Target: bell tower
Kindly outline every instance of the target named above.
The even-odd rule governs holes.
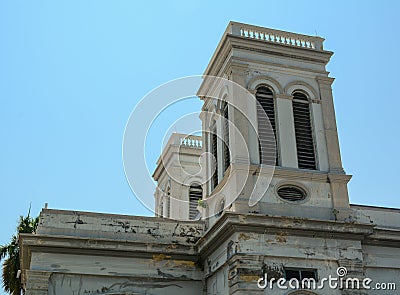
[[[234,22],[230,22],[203,75],[220,77],[238,84],[251,94],[254,99],[249,99],[239,91],[217,98],[206,94],[201,96],[204,102],[202,118],[204,132],[203,137],[204,147],[214,158],[215,168],[207,162],[208,172],[204,196],[208,201],[208,215],[217,220],[219,211],[224,210],[242,213],[260,213],[270,215],[289,216],[333,220],[344,220],[349,217],[349,205],[347,184],[351,177],[344,172],[341,160],[332,91],[333,80],[325,68],[333,53],[323,48],[323,38],[303,35]],[[263,176],[264,158],[271,149],[267,146],[273,137],[276,146],[274,162],[275,168],[270,182],[265,184],[265,192],[256,204],[249,205],[249,199],[258,179]],[[247,146],[247,152],[232,132],[232,128],[237,128]],[[258,137],[243,117],[249,118],[255,123]],[[248,153],[249,162],[248,169],[243,169],[244,152]],[[233,203],[225,207],[231,197],[235,196]],[[246,179],[244,186],[239,186],[240,179]],[[260,114],[265,113],[268,118],[267,122]],[[233,127],[225,127],[227,119]],[[226,138],[222,144],[217,138]],[[218,114],[213,120],[213,113]],[[228,145],[229,153],[225,152]]]

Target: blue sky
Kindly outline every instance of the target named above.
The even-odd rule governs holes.
[[[335,52],[328,69],[336,80],[333,87],[343,163],[347,173],[354,175],[349,185],[351,202],[391,207],[400,207],[400,197],[397,190],[400,142],[400,103],[398,90],[400,7],[399,1],[338,1],[332,2],[312,1],[183,1],[68,1],[0,1],[0,194],[2,202],[1,210],[0,244],[7,242],[14,230],[19,215],[26,214],[32,202],[32,215],[37,215],[46,201],[51,208],[118,213],[139,215],[150,214],[133,196],[124,175],[121,154],[123,132],[130,113],[140,99],[158,85],[179,77],[202,74],[222,34],[230,20],[312,35],[318,34],[326,39],[324,48]],[[159,155],[159,146],[151,146],[147,152],[150,167]],[[186,105],[187,112],[198,111],[202,103],[194,100]]]

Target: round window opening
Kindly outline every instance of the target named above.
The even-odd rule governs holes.
[[[278,196],[283,199],[287,201],[293,202],[297,202],[305,200],[307,196],[306,192],[301,188],[294,186],[285,185],[280,187],[277,191]]]

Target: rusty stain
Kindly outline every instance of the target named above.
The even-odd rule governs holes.
[[[253,275],[241,275],[240,278],[245,282],[250,282],[257,281],[260,277],[261,276]]]
[[[170,259],[171,257],[172,256],[168,256],[164,254],[160,254],[158,255],[153,255],[153,260],[158,261],[162,261],[166,259]]]
[[[195,262],[191,261],[181,260],[173,260],[173,263],[178,266],[194,267],[195,267]]]

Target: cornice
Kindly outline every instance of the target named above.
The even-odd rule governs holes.
[[[234,49],[260,53],[284,57],[285,58],[296,59],[314,63],[326,65],[334,53],[329,51],[317,51],[308,48],[294,47],[288,45],[282,44],[269,43],[259,40],[253,39],[249,39],[229,34],[225,34],[222,38],[209,63],[203,75],[217,75],[220,71],[223,64],[226,60],[230,52]]]
[[[341,221],[319,220],[302,218],[275,216],[269,216],[258,214],[242,214],[229,212],[225,212],[223,216],[213,225],[197,243],[199,253],[203,257],[207,256],[231,236],[234,232],[247,232],[264,233],[267,231],[270,233],[276,233],[284,231],[297,236],[317,236],[333,238],[340,238],[354,240],[364,240],[366,236],[372,235],[374,226],[371,224],[352,223],[340,222]]]
[[[317,82],[321,85],[321,84],[332,85],[335,79],[335,78],[323,76],[317,76],[316,78]]]

